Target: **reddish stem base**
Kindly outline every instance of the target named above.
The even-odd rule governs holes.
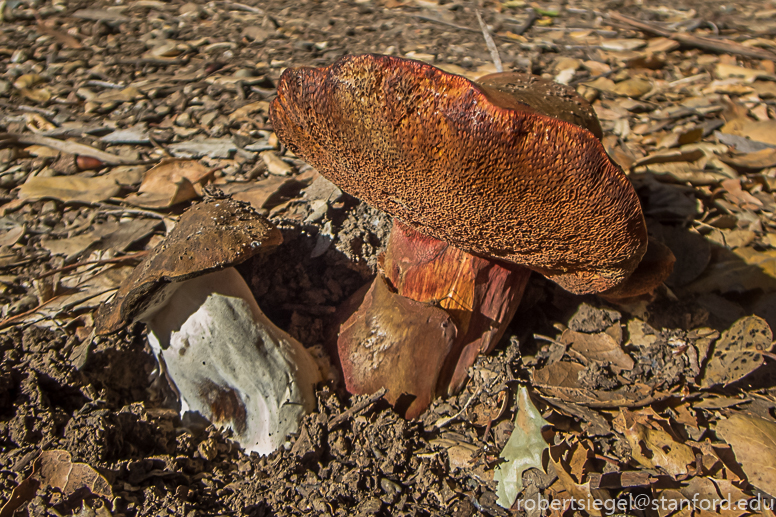
[[[382,270],[366,293],[360,306],[341,327],[337,345],[347,390],[353,394],[371,393],[383,387],[387,389],[386,399],[412,419],[421,414],[436,396],[453,394],[459,390],[467,378],[467,371],[479,354],[491,351],[501,337],[519,305],[530,271],[522,267],[512,266],[475,256],[423,235],[395,220],[382,263]]]

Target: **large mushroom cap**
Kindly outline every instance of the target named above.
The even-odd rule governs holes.
[[[152,307],[161,305],[165,300],[165,286],[229,267],[238,264],[260,252],[274,247],[282,243],[282,235],[276,227],[247,204],[229,199],[214,199],[193,206],[183,213],[178,223],[162,243],[152,250],[120,287],[114,299],[99,308],[95,318],[97,334],[107,334],[117,331],[124,325],[139,317]]]
[[[280,139],[343,190],[396,217],[417,230],[469,252],[524,265],[547,276],[574,293],[599,292],[619,284],[634,270],[646,248],[647,233],[639,201],[627,177],[612,162],[593,133],[576,125],[543,114],[504,93],[502,88],[482,87],[462,77],[450,74],[423,63],[385,55],[347,56],[328,67],[287,69],[282,76],[271,109],[272,124]]]

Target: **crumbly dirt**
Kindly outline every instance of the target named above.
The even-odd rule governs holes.
[[[536,384],[532,400],[553,427],[548,444],[584,439],[593,448],[586,473],[642,472],[625,437],[613,423],[620,409],[648,411],[699,444],[719,410],[745,403],[748,413],[773,421],[776,411],[773,362],[732,383],[698,391],[713,341],[739,318],[756,313],[776,325],[771,264],[740,286],[684,290],[711,262],[719,265],[731,250],[708,242],[720,230],[756,233],[753,250],[764,253],[773,249],[773,170],[758,170],[742,183],[760,202],[760,209],[735,210],[727,205],[754,203],[747,197],[730,198],[719,182],[657,181],[651,173],[634,178],[651,231],[676,251],[681,278],[674,278],[651,299],[613,305],[595,297],[576,297],[534,274],[517,315],[494,353],[477,361],[461,394],[437,400],[419,419],[407,422],[382,401],[359,406],[365,397],[349,397],[335,378],[318,386],[318,406],[282,449],[266,457],[244,454],[226,431],[184,425],[173,407],[175,396],[146,343],[143,325],[134,325],[106,338],[91,336],[91,308],[64,307],[55,324],[45,325],[20,318],[62,289],[46,274],[86,259],[100,244],[90,244],[77,252],[49,253],[44,238],[71,239],[93,225],[122,223],[138,211],[120,202],[140,181],[128,182],[108,198],[88,202],[45,199],[18,204],[18,188],[31,174],[66,176],[77,172],[73,156],[36,156],[0,136],[2,230],[23,228],[21,237],[2,244],[0,363],[0,504],[19,497],[41,451],[65,450],[108,481],[114,496],[87,498],[48,486],[26,497],[14,515],[149,516],[414,516],[529,515],[497,506],[492,470],[514,427],[516,386],[531,384],[535,371],[552,366],[582,365],[575,394],[599,399],[569,400]],[[54,120],[66,140],[71,122],[91,145],[107,147],[86,129],[91,125],[125,129],[142,123],[151,139],[140,145],[125,143],[113,150],[140,161],[154,161],[196,129],[209,139],[230,136],[242,146],[269,141],[266,112],[246,121],[229,121],[226,116],[247,103],[271,100],[277,79],[284,66],[325,66],[347,53],[393,53],[459,67],[463,72],[489,71],[490,58],[469,2],[333,1],[207,2],[0,1],[0,62],[11,71],[0,80],[0,111],[4,133],[29,133],[39,115]],[[309,178],[284,190],[264,210],[283,233],[283,245],[238,267],[268,318],[307,346],[326,345],[336,328],[336,308],[373,277],[392,222],[388,216],[343,193],[332,193]],[[610,27],[600,13],[614,10],[647,21],[662,21],[666,11],[687,12],[727,37],[764,38],[774,44],[770,17],[751,25],[752,3],[681,0],[660,11],[629,0],[576,3],[558,17],[542,16],[521,35],[519,29],[529,17],[522,2],[479,3],[485,19],[494,27],[504,67],[554,77],[559,57],[589,60],[598,49],[553,37],[553,28],[610,32],[626,41],[644,35],[625,26]],[[588,362],[559,341],[565,329],[587,334],[618,332],[633,367],[625,372],[609,361]],[[273,178],[260,157],[238,154],[228,160],[201,158],[217,170],[218,186]],[[675,51],[653,78],[697,75],[712,69],[698,59],[711,52],[691,48]],[[157,223],[118,250],[130,254],[153,246],[185,204],[144,214]],[[93,93],[164,75],[170,79],[136,100],[87,103]],[[59,101],[37,105],[11,84],[24,74],[41,72],[54,69],[48,87]],[[558,484],[555,467],[548,463],[546,472],[525,472],[526,497]],[[651,398],[599,405],[601,395],[636,385],[647,387]],[[149,38],[187,44],[165,55],[149,55]],[[721,400],[688,416],[684,403],[703,396]],[[676,106],[682,95],[655,96],[647,110]],[[299,178],[310,169],[273,144]],[[612,497],[640,493],[649,483],[611,488]],[[81,9],[125,15],[130,21],[96,15],[72,18]],[[603,131],[623,133],[610,105]],[[58,24],[58,36],[41,37],[37,22]],[[581,70],[573,84],[598,78],[597,72]],[[739,64],[759,68],[761,60],[738,56]],[[207,82],[216,71],[237,81]],[[649,473],[668,483],[665,472],[654,467]],[[607,145],[607,150],[628,154],[629,148]],[[530,4],[550,14],[557,6]],[[706,233],[688,232],[694,220]],[[739,469],[741,488],[753,493]],[[772,96],[764,109],[774,119]],[[730,269],[744,264],[734,256]],[[692,123],[707,121],[696,112]]]

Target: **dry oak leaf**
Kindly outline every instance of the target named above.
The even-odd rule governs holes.
[[[661,468],[674,477],[685,475],[689,473],[688,465],[692,465],[695,461],[695,455],[690,447],[674,440],[667,432],[661,429],[654,429],[637,422],[623,433],[631,448],[631,454],[634,460],[648,468]]]
[[[0,511],[0,517],[12,517],[17,509],[34,497],[38,490],[53,487],[60,490],[65,497],[69,497],[79,491],[79,497],[96,496],[111,499],[113,495],[111,486],[107,480],[88,464],[72,462],[71,454],[64,450],[52,450],[42,452],[34,461],[32,474],[15,488],[9,500]]]
[[[772,496],[776,493],[776,423],[747,415],[735,414],[726,420],[719,422],[714,431],[732,447],[735,456],[751,484]]]
[[[54,199],[64,202],[96,203],[114,196],[119,193],[120,187],[112,177],[104,176],[74,175],[70,176],[40,177],[30,177],[20,188],[18,194],[19,200],[34,201],[42,199]]]
[[[753,247],[743,247],[732,250],[722,249],[714,250],[712,261],[703,274],[686,288],[690,291],[697,293],[706,293],[717,291],[722,293],[739,292],[757,289],[761,289],[767,292],[776,290],[776,250],[772,249],[759,251]]]
[[[766,321],[757,316],[748,316],[735,322],[721,337],[714,346],[714,351],[705,369],[701,383],[701,388],[708,388],[720,384],[727,385],[744,377],[762,365],[764,361],[762,353],[771,350],[773,337],[772,332]]]
[[[494,479],[497,483],[498,504],[505,508],[510,508],[523,489],[522,476],[524,471],[531,468],[543,469],[542,460],[543,451],[549,447],[541,434],[542,428],[550,424],[542,416],[531,400],[528,390],[525,386],[521,386],[516,394],[517,402],[517,409],[514,422],[515,426],[511,436],[505,445],[499,457],[507,461],[494,468]]]
[[[570,498],[565,497],[563,492],[558,493],[558,499],[564,502],[564,508],[571,503],[584,504],[586,512],[594,517],[602,517],[601,507],[593,504],[594,500],[601,501],[609,499],[609,492],[604,489],[594,489],[589,478],[585,483],[581,483],[570,472],[573,468],[571,464],[575,456],[580,452],[578,448],[571,450],[566,442],[549,447],[549,458],[555,469],[559,484],[565,489],[565,493],[569,494]],[[586,455],[587,451],[580,451]]]
[[[214,171],[206,167],[197,160],[181,159],[166,159],[146,172],[137,194],[131,194],[124,200],[130,204],[146,208],[157,209],[168,208],[176,204],[196,198],[202,194],[201,188],[210,178]]]

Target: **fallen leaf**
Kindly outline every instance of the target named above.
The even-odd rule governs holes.
[[[718,291],[723,293],[734,292],[742,292],[757,289],[768,291],[776,290],[776,250],[772,249],[760,251],[752,247],[743,247],[730,250],[719,248],[713,250],[712,261],[702,276],[685,288],[692,292],[703,293]]]
[[[620,430],[630,445],[632,458],[647,468],[661,468],[674,477],[685,475],[691,471],[687,468],[695,462],[695,455],[690,447],[673,439],[671,435],[661,429],[655,429],[635,421],[631,427]]]
[[[237,147],[230,138],[208,138],[210,139],[194,140],[172,144],[168,147],[169,151],[173,156],[181,158],[198,158],[206,156],[212,158],[229,158],[233,152],[237,151]]]
[[[594,501],[601,501],[609,499],[609,493],[605,490],[591,488],[591,479],[582,483],[580,478],[575,479],[571,472],[575,453],[581,448],[577,445],[569,448],[565,442],[549,448],[550,461],[553,465],[560,484],[570,496],[570,498],[559,496],[564,502],[571,498],[570,504],[583,505],[586,512],[594,517],[599,517],[603,515],[601,506],[594,505]]]
[[[589,360],[601,363],[609,362],[614,368],[615,374],[623,370],[629,370],[633,368],[634,364],[633,360],[610,335],[604,332],[592,334],[581,333],[566,329],[563,333],[559,341],[570,346],[573,349]]]
[[[167,159],[147,171],[137,193],[130,194],[125,199],[127,203],[137,206],[155,209],[167,208],[182,202],[198,197],[202,194],[198,189],[209,180],[213,171],[196,160],[174,159]]]
[[[33,201],[44,199],[55,199],[64,202],[96,203],[117,195],[120,191],[120,187],[113,178],[102,176],[91,176],[78,174],[69,176],[41,177],[30,177],[19,189],[18,196],[20,200]]]
[[[740,464],[750,483],[773,497],[776,492],[776,423],[758,418],[736,413],[716,425],[715,432],[732,447],[736,459]]]
[[[265,151],[260,153],[260,155],[265,163],[270,174],[281,176],[288,176],[293,172],[293,168],[279,157],[274,151]]]
[[[762,352],[766,352],[771,349],[773,336],[770,328],[763,318],[755,316],[748,316],[735,322],[721,337],[714,345],[714,351],[705,369],[701,382],[701,387],[706,389],[719,384],[727,385],[746,376],[764,363]]]
[[[520,386],[517,395],[517,407],[514,430],[499,457],[507,461],[494,468],[494,479],[497,483],[498,504],[504,508],[510,508],[523,488],[522,479],[523,472],[530,468],[536,468],[543,471],[542,456],[548,445],[541,434],[542,428],[550,424],[541,415],[531,401],[528,390],[525,386]]]
[[[741,78],[748,82],[753,82],[757,79],[764,79],[776,81],[776,76],[770,74],[763,70],[752,69],[724,63],[718,63],[715,68],[715,75],[720,79],[725,79],[733,77]]]
[[[648,93],[653,89],[652,85],[649,81],[639,78],[631,78],[616,84],[612,90],[615,94],[634,98],[638,98]]]
[[[776,148],[769,147],[745,154],[731,157],[719,157],[723,162],[742,172],[748,172],[776,166]]]
[[[51,92],[46,88],[29,89],[25,88],[20,90],[20,92],[24,97],[33,102],[42,104],[48,102],[51,98]]]

